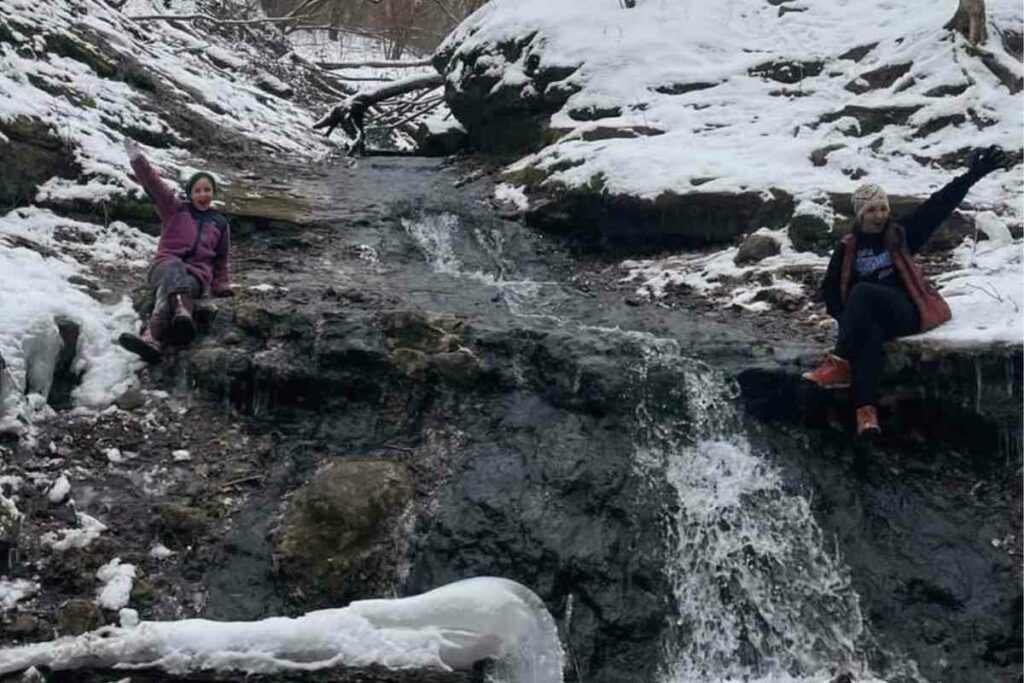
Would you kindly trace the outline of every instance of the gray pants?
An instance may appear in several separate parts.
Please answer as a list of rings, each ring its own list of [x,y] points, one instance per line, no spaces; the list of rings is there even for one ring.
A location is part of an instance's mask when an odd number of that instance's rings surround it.
[[[198,298],[202,292],[202,286],[199,280],[185,269],[183,262],[178,259],[165,259],[153,265],[148,273],[148,281],[151,288],[155,290],[154,301],[153,318],[164,321],[170,317],[170,296],[177,294],[184,294],[193,299]]]

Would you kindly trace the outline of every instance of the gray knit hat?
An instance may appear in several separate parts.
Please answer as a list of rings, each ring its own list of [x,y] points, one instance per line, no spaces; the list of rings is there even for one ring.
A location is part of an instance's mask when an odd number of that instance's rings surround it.
[[[886,193],[879,185],[871,183],[865,183],[858,187],[852,195],[852,201],[855,216],[859,217],[862,211],[869,206],[875,204],[883,204],[887,207],[890,207]]]

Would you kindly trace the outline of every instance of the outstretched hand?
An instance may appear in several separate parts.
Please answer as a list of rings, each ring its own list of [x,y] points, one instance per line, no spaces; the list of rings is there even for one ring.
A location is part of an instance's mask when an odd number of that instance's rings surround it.
[[[130,160],[133,160],[142,155],[142,150],[136,142],[128,137],[123,138],[123,146]]]
[[[994,145],[982,150],[980,150],[974,153],[969,170],[974,177],[979,179],[997,169],[1006,165],[1008,161],[1008,155],[1001,149]]]

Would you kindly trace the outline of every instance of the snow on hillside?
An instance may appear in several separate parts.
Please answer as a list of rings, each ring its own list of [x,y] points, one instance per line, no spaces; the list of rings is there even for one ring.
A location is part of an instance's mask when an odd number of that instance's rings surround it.
[[[944,182],[949,171],[918,163],[914,158],[935,159],[964,148],[998,144],[1007,149],[1020,149],[1023,117],[1019,95],[1012,95],[980,60],[967,57],[960,36],[953,43],[943,26],[956,10],[957,0],[906,0],[837,0],[828,3],[790,2],[781,17],[778,3],[750,0],[713,3],[640,0],[634,9],[623,9],[616,0],[493,0],[462,24],[445,42],[458,45],[457,56],[539,32],[515,64],[494,56],[492,70],[506,83],[525,83],[526,62],[535,55],[541,63],[580,67],[567,81],[581,89],[553,116],[551,127],[573,131],[516,166],[558,167],[549,179],[571,185],[584,185],[596,174],[603,174],[607,191],[652,197],[666,191],[683,192],[698,185],[702,191],[757,190],[779,185],[793,193],[815,190],[849,192],[857,183],[847,175],[857,169],[893,194],[922,194]],[[985,48],[1018,77],[1024,72],[1019,62],[1002,48],[997,32],[1001,25],[1020,31],[1024,12],[1017,0],[993,0],[987,3],[993,34]],[[971,199],[989,206],[1002,205],[1019,215],[1020,174],[1007,174],[990,178],[976,187]],[[876,136],[850,115],[824,121],[847,107],[916,108],[903,124],[886,126]],[[889,85],[858,94],[846,87],[879,66],[909,64],[909,70]],[[581,137],[586,131],[608,126],[652,128],[645,137],[584,142]],[[924,125],[958,113],[969,113],[970,122],[954,122],[929,135],[918,134]],[[812,164],[810,153],[830,144],[842,144],[821,168]],[[762,77],[771,63],[787,60],[801,65],[776,78]],[[854,47],[878,44],[859,61],[839,57]],[[597,120],[579,121],[570,112],[604,111]],[[964,88],[958,97],[934,96],[938,88]]]
[[[30,116],[47,124],[67,142],[83,172],[74,180],[55,179],[40,190],[39,201],[75,199],[93,201],[140,190],[129,177],[120,141],[125,135],[162,141],[146,151],[155,164],[173,177],[202,163],[185,149],[189,130],[178,130],[165,109],[181,107],[217,126],[260,141],[265,149],[307,155],[322,152],[307,112],[259,87],[260,73],[243,68],[257,56],[243,44],[228,44],[211,34],[158,21],[133,22],[129,16],[167,12],[160,3],[134,0],[119,11],[98,0],[0,0],[0,20],[9,39],[0,41],[0,121]],[[83,41],[104,45],[102,54]],[[161,100],[170,100],[170,107],[160,107]]]
[[[169,12],[157,0],[131,0],[120,11],[98,0],[0,0],[0,146],[10,143],[16,130],[31,143],[47,135],[74,167],[72,172],[43,181],[32,200],[43,204],[87,206],[132,196],[144,200],[141,188],[131,179],[121,140],[128,135],[141,141],[150,159],[173,182],[206,164],[194,151],[200,121],[214,137],[218,130],[253,140],[260,149],[314,158],[328,149],[310,128],[313,118],[307,111],[259,86],[271,76],[252,64],[259,55],[245,44],[230,44],[214,35],[164,22],[135,22],[129,16]],[[137,317],[122,292],[105,291],[95,283],[103,267],[137,270],[140,282],[156,242],[125,223],[100,224],[65,219],[48,210],[27,207],[0,214],[0,268],[6,283],[0,294],[0,430],[25,433],[34,418],[47,413],[46,399],[61,343],[55,319],[65,319],[80,327],[73,371],[83,377],[73,397],[79,406],[101,407],[132,385],[139,363],[115,344],[118,333],[137,327]],[[174,13],[196,11],[196,3],[175,3]]]
[[[798,197],[811,197],[832,215],[828,193],[850,193],[860,182],[877,182],[891,194],[925,197],[965,169],[969,149],[995,145],[1020,154],[1024,110],[1021,99],[956,35],[942,28],[957,9],[957,0],[838,0],[830,2],[743,0],[715,3],[640,0],[632,10],[615,1],[492,0],[445,41],[457,57],[486,52],[495,92],[502,87],[521,88],[524,99],[532,96],[528,62],[579,68],[563,82],[578,89],[550,120],[558,140],[513,164],[508,170],[541,169],[547,186],[603,187],[603,192],[653,198],[663,193],[764,191],[777,186]],[[923,338],[953,342],[1022,341],[1024,280],[1019,238],[964,244],[940,283],[954,310],[954,321]],[[774,236],[783,251],[755,266],[734,266],[735,248],[704,255],[682,254],[623,263],[623,278],[637,283],[641,298],[662,298],[668,286],[685,286],[727,305],[765,311],[770,305],[757,295],[769,289],[806,298],[814,292],[779,273],[795,266],[823,270],[827,259],[793,250],[784,230]],[[969,216],[986,214],[981,232],[1005,236],[1024,221],[1021,166],[994,173],[974,186],[967,197]],[[983,48],[1013,80],[1024,74],[1018,55],[1008,53],[1000,37],[1023,32],[1024,10],[1017,0],[991,0],[987,3],[989,39]],[[516,40],[527,46],[516,61],[508,62],[495,47]],[[449,75],[449,86],[458,87],[462,76],[457,66]],[[636,135],[586,135],[616,128]],[[741,284],[723,286],[732,277]]]

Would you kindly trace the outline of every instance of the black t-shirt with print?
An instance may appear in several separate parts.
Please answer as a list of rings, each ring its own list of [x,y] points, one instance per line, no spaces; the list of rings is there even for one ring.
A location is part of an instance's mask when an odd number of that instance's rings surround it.
[[[891,254],[886,248],[883,234],[862,232],[858,237],[857,244],[857,253],[854,265],[854,275],[855,281],[876,283],[896,287],[902,287],[902,283],[894,267]]]

